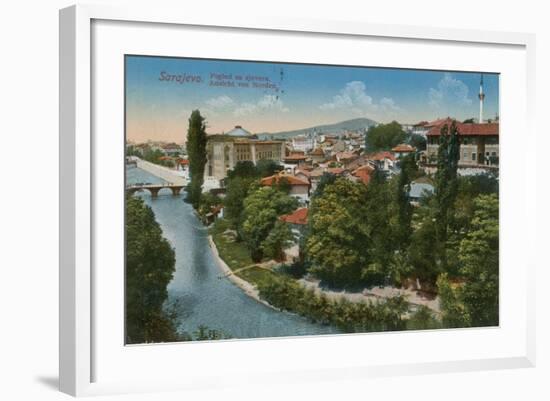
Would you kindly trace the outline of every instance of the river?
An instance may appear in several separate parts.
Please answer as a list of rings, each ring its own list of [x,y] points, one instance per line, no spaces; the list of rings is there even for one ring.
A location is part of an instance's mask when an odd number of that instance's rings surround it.
[[[179,330],[191,333],[197,330],[198,326],[204,325],[211,329],[219,329],[233,338],[248,338],[327,334],[340,332],[335,328],[311,323],[304,318],[290,313],[276,311],[260,303],[246,295],[226,278],[220,278],[221,273],[209,244],[207,230],[197,218],[191,206],[183,201],[185,193],[174,197],[169,189],[162,189],[157,198],[152,198],[148,191],[136,192],[152,209],[165,237],[175,250],[176,260],[176,268],[174,276],[168,287],[169,301],[177,301],[180,322]],[[127,183],[162,183],[163,180],[139,168],[127,167]]]

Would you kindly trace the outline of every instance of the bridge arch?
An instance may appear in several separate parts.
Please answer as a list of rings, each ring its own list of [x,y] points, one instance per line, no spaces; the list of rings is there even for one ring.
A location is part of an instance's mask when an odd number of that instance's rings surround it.
[[[169,190],[173,196],[178,196],[181,192],[184,187],[183,185],[165,184],[151,184],[149,185],[140,185],[130,186],[126,188],[127,193],[131,195],[138,191],[142,190],[146,190],[150,193],[152,197],[157,197],[161,191],[165,190]]]

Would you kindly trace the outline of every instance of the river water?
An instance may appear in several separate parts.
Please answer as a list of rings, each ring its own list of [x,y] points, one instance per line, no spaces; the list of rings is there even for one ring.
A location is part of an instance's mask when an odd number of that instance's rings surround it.
[[[176,270],[173,278],[168,287],[169,301],[177,301],[180,321],[179,330],[191,333],[197,330],[198,326],[204,325],[211,329],[218,329],[234,338],[248,338],[338,333],[338,329],[328,326],[314,324],[299,316],[289,313],[276,311],[252,299],[227,279],[223,278],[208,242],[207,230],[197,218],[191,206],[183,201],[185,193],[174,197],[169,189],[162,189],[157,198],[152,198],[148,191],[139,192],[135,195],[142,197],[152,209],[165,237],[171,243],[176,255]],[[141,169],[129,167],[127,171],[127,183],[163,183],[162,179],[156,177]]]

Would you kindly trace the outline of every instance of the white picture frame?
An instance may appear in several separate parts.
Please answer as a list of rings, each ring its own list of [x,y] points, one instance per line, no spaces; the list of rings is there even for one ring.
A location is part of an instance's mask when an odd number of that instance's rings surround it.
[[[95,140],[92,127],[97,117],[93,101],[92,77],[97,66],[94,54],[104,41],[93,42],[94,22],[103,21],[138,24],[138,30],[148,23],[167,29],[182,27],[228,30],[248,35],[259,32],[325,38],[335,37],[352,40],[411,41],[446,46],[478,47],[489,46],[511,50],[509,57],[515,60],[507,85],[513,82],[520,90],[513,104],[507,102],[513,93],[502,91],[503,101],[514,116],[503,115],[510,126],[526,131],[523,138],[534,142],[535,134],[532,126],[534,107],[534,35],[518,33],[492,32],[389,25],[376,25],[363,22],[280,19],[236,14],[230,17],[213,14],[206,16],[186,15],[183,10],[165,10],[157,8],[118,8],[79,5],[60,10],[60,390],[74,396],[142,391],[162,391],[174,389],[192,389],[244,384],[252,378],[257,382],[336,379],[346,377],[361,378],[378,376],[524,367],[535,366],[535,349],[534,260],[528,256],[520,259],[519,254],[533,255],[536,215],[534,178],[519,160],[515,170],[507,156],[506,145],[513,146],[513,139],[503,126],[502,176],[504,184],[513,180],[523,184],[521,193],[503,190],[501,216],[517,233],[508,230],[503,245],[518,239],[514,249],[504,249],[507,264],[518,260],[521,273],[517,280],[519,304],[516,311],[500,310],[505,314],[515,314],[518,329],[505,324],[499,328],[430,331],[422,333],[376,333],[363,335],[236,341],[182,345],[175,344],[131,347],[120,354],[127,361],[106,359],[107,349],[97,328],[104,318],[94,305],[94,292],[102,281],[94,272],[94,267],[103,256],[95,254],[94,241],[102,211],[98,209],[96,192],[101,184],[96,179],[98,144]],[[119,368],[118,363],[136,364],[140,360],[149,365],[164,358],[168,360],[185,351],[192,362],[201,357],[214,359],[221,354],[229,358],[245,354],[251,358],[256,354],[272,358],[273,367],[253,370],[240,366],[240,381],[231,376],[227,366],[222,366],[213,374],[202,365],[185,373],[185,379],[160,374],[145,381],[130,369],[127,376],[106,375],[104,380],[98,369],[107,362]],[[442,338],[467,344],[495,343],[495,348],[486,351],[471,349],[464,358],[442,355],[421,360],[412,353],[409,358],[394,359],[387,362],[373,354],[372,360],[330,360],[337,349],[348,343],[358,347],[369,342],[381,341],[389,336],[392,344],[404,346],[411,338],[428,344]],[[312,357],[311,363],[295,363],[291,370],[277,363],[277,354],[301,355]],[[316,346],[328,350],[328,361],[319,361],[314,358]],[[102,162],[117,167],[116,151],[102,156]],[[131,29],[126,25],[114,30]],[[511,294],[501,293],[505,300]],[[116,286],[105,291],[118,291]]]

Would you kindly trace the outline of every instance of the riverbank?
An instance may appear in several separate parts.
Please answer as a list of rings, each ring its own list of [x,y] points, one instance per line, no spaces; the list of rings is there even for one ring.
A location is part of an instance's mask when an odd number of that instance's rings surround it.
[[[362,292],[352,292],[328,290],[320,288],[320,280],[315,280],[302,278],[298,280],[305,288],[314,290],[316,294],[325,296],[329,299],[337,301],[343,299],[353,303],[367,302],[371,300],[385,300],[399,296],[404,297],[409,304],[415,307],[419,307],[423,306],[428,308],[437,315],[441,314],[439,298],[431,299],[423,297],[415,290],[390,287],[376,287],[369,289],[365,288]]]
[[[421,299],[414,291],[392,288],[377,288],[356,292],[335,291],[321,288],[317,279],[295,279],[252,262],[245,248],[229,239],[229,231],[225,229],[221,235],[220,228],[211,230],[208,241],[221,274],[220,278],[227,278],[247,296],[275,311],[284,311],[304,317],[313,323],[336,327],[345,332],[363,332],[414,329],[436,328],[440,325],[434,318],[440,315],[438,300]],[[424,321],[417,323],[418,319],[415,315],[416,311],[422,311]],[[432,314],[425,315],[424,310],[431,310]],[[411,325],[411,317],[416,322]],[[429,309],[417,309],[425,306]],[[263,263],[269,266],[269,261]]]
[[[281,274],[272,270],[274,262],[255,263],[251,260],[247,249],[233,239],[231,235],[236,235],[223,224],[223,220],[219,220],[210,230],[209,243],[219,261],[218,264],[223,274],[223,277],[227,277],[249,296],[262,303],[267,304],[278,311],[280,309],[265,300],[265,296],[259,295],[259,288],[264,288],[273,278],[277,278]],[[412,289],[404,289],[392,287],[382,287],[366,288],[362,291],[354,292],[341,291],[322,288],[318,279],[310,278],[302,278],[300,279],[291,279],[306,290],[312,290],[316,295],[324,297],[328,300],[337,302],[344,301],[356,304],[375,302],[385,302],[399,297],[405,300],[412,312],[421,307],[427,307],[435,316],[440,316],[440,306],[438,298],[430,299]]]
[[[172,184],[176,185],[180,185],[184,186],[187,185],[187,180],[175,171],[169,168],[152,163],[134,156],[132,160],[136,162],[137,167],[155,176]]]
[[[218,266],[220,271],[222,275],[220,278],[227,278],[234,284],[238,287],[248,296],[260,303],[276,311],[280,311],[280,309],[270,304],[264,300],[260,298],[259,292],[256,287],[256,286],[238,276],[234,273],[220,256],[216,245],[212,237],[212,235],[208,235],[209,246],[212,250]]]

